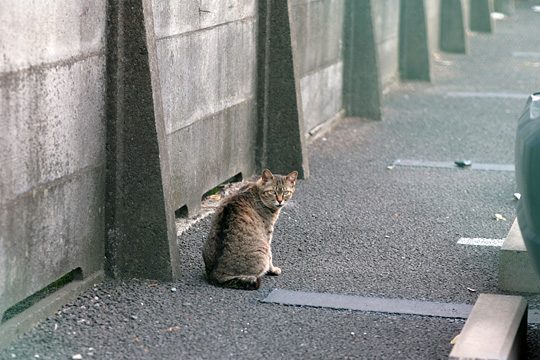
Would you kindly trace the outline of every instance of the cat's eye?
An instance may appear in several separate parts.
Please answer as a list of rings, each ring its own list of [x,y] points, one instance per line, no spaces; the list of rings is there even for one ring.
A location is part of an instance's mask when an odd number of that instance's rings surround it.
[[[284,191],[283,194],[284,196],[288,196],[292,193],[289,191]]]

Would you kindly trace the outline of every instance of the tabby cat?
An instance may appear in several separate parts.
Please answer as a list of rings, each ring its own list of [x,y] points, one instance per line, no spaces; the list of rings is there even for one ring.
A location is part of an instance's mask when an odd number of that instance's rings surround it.
[[[294,171],[285,176],[272,174],[269,170],[265,169],[259,179],[255,182],[251,182],[241,188],[236,192],[223,200],[215,214],[209,235],[204,245],[202,252],[208,281],[215,285],[250,290],[259,289],[262,275],[281,275],[281,269],[273,265],[272,260],[271,244],[274,226],[282,208],[291,197],[294,191],[298,173]]]

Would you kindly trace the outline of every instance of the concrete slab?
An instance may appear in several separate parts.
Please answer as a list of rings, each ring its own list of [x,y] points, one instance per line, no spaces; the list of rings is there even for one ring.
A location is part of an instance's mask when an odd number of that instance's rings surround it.
[[[58,63],[71,63],[73,58],[82,58],[102,53],[105,47],[106,15],[107,0],[85,1],[60,0],[56,1],[45,0],[31,3],[14,0],[5,0],[0,3],[0,51],[2,58],[0,65],[0,73],[24,70],[32,70],[45,64]]]
[[[469,22],[470,30],[476,32],[491,33],[494,27],[494,23],[490,13],[493,12],[493,0],[470,0],[470,15]]]
[[[449,1],[442,1],[440,11],[440,22],[439,45],[441,50],[444,51],[454,53],[467,53],[467,37],[465,29],[465,20],[466,16],[464,10],[462,0],[451,0]]]
[[[282,289],[275,289],[261,302],[270,303],[275,303],[285,305],[291,305],[340,309],[375,312],[398,314],[408,314],[452,318],[467,318],[471,311],[471,305],[465,304],[444,303],[436,302],[401,299],[395,299],[375,297],[368,297],[351,295],[297,291]]]
[[[521,233],[517,219],[516,218],[501,248],[499,270],[499,288],[503,290],[530,293],[540,293],[540,277],[536,272],[529,258]]]
[[[480,294],[466,323],[455,345],[450,354],[450,359],[523,359],[526,353],[527,309],[527,303],[525,299],[519,296]]]

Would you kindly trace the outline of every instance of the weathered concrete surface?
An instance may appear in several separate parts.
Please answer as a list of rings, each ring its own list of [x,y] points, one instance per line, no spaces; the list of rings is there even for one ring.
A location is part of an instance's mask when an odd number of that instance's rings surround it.
[[[440,50],[453,53],[466,53],[467,49],[466,19],[466,7],[462,0],[445,0],[440,3],[439,42]]]
[[[343,107],[341,94],[342,90],[342,84],[343,64],[341,43],[343,27],[344,6],[345,0],[333,0],[315,1],[303,0],[291,2],[292,25],[296,35],[297,59],[300,81],[300,87],[302,94],[302,105],[306,132],[335,117]]]
[[[19,70],[34,66],[63,62],[71,58],[98,54],[104,52],[105,34],[104,30],[106,17],[105,10],[106,0],[97,0],[92,2],[67,0],[51,1],[47,0],[29,3],[12,0],[5,0],[0,3],[0,34],[2,34],[0,45],[0,52],[2,60],[0,64],[0,74]]]
[[[395,82],[399,80],[399,63],[398,59],[399,39],[399,18],[400,0],[388,0],[386,1],[371,1],[372,7],[373,25],[375,33],[375,42],[377,47],[380,75],[381,86],[383,91]]]
[[[0,313],[75,269],[81,268],[83,278],[103,269],[105,172],[105,43],[106,1],[102,0],[88,3],[81,1],[44,1],[27,6],[20,2],[11,0],[0,3],[0,146]]]
[[[517,219],[516,218],[501,248],[499,266],[499,288],[506,291],[526,293],[540,293],[540,277],[537,273],[532,260],[529,255],[522,236]]]
[[[439,51],[440,47],[439,44],[440,22],[440,10],[441,8],[440,1],[436,1],[424,0],[425,14],[427,27],[428,39],[430,54],[431,56],[435,52]]]
[[[309,174],[309,167],[306,147],[304,138],[306,133],[303,120],[302,97],[299,80],[297,36],[292,21],[292,1],[274,2],[259,2],[258,52],[257,57],[258,66],[257,103],[257,114],[258,124],[256,157],[258,168],[268,168],[277,173],[285,174],[293,170],[298,170],[300,178],[307,178]]]
[[[493,12],[493,0],[469,0],[469,27],[471,31],[489,33],[493,32],[494,22],[491,16],[491,12]]]
[[[356,116],[365,117],[377,120],[381,118],[381,95],[399,80],[399,40],[400,6],[399,0],[384,1],[365,1],[347,1],[345,5],[344,34],[344,76],[343,102],[348,116]]]
[[[108,275],[121,278],[134,277],[171,280],[179,276],[175,237],[174,209],[171,198],[172,188],[170,182],[168,154],[165,143],[165,126],[163,117],[151,2],[147,0],[131,1],[117,1],[109,6],[109,17],[107,105],[107,215],[106,268]]]
[[[176,210],[186,205],[189,214],[194,216],[198,211],[202,194],[239,173],[246,177],[253,174],[255,167],[256,114],[255,109],[256,85],[256,38],[257,22],[255,1],[235,1],[227,2],[215,1],[153,1],[155,35],[157,46],[157,58],[165,126],[167,152],[171,160],[170,167],[173,189],[173,203]]]
[[[464,326],[449,356],[449,360],[470,359],[486,360],[497,359],[519,360],[527,357],[527,302],[522,296],[517,296],[486,294],[480,294],[467,321]]]
[[[399,71],[401,79],[408,80],[415,80],[430,81],[430,56],[428,34],[428,27],[426,21],[425,0],[400,1],[399,36]]]
[[[343,36],[344,50],[343,101],[346,115],[352,117],[365,117],[377,120],[381,120],[381,101],[382,95],[379,64],[379,54],[377,50],[373,20],[372,0],[362,1],[348,0],[345,5],[344,32]]]

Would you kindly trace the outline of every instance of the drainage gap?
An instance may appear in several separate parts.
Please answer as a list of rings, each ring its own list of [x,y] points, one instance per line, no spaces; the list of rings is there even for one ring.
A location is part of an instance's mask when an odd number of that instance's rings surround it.
[[[221,198],[227,195],[229,190],[242,181],[243,178],[241,173],[239,173],[234,176],[228,179],[217,186],[206,192],[202,197],[202,203],[209,198]]]
[[[0,323],[4,323],[10,319],[23,312],[41,300],[59,290],[73,281],[81,281],[83,278],[82,268],[76,268],[52,283],[42,289],[22,300],[5,311],[0,322]]]

